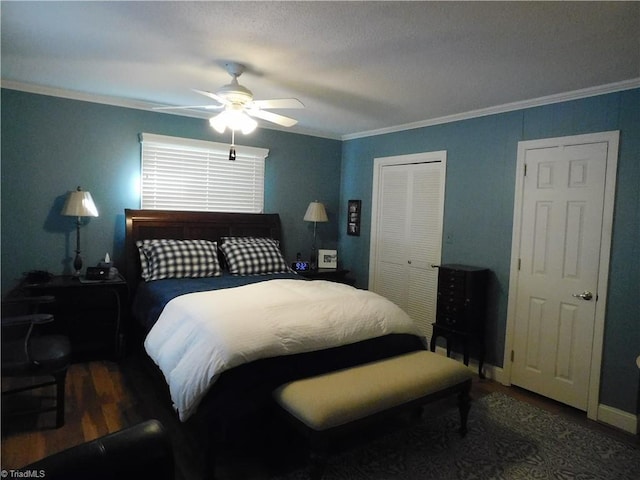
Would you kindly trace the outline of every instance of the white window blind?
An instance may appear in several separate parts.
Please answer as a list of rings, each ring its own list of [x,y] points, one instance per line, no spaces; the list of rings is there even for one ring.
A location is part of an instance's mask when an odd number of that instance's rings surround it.
[[[268,149],[235,145],[236,161],[229,160],[229,144],[142,133],[139,138],[142,145],[141,178],[141,209],[206,211],[262,213],[264,204],[264,181],[265,159],[269,153]]]

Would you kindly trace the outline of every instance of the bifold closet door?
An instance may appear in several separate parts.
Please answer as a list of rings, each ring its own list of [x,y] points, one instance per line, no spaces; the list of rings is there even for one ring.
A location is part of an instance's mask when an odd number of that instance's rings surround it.
[[[372,235],[375,252],[371,289],[396,303],[408,313],[425,336],[430,337],[435,316],[437,291],[437,269],[433,266],[439,264],[441,256],[444,188],[444,166],[442,162],[383,165],[379,171],[375,219],[375,230]]]

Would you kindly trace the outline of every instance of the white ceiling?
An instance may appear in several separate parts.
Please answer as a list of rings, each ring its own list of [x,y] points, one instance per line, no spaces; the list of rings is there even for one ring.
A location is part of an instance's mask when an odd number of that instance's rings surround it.
[[[2,86],[6,87],[144,108],[160,105],[200,105],[209,101],[191,88],[213,91],[231,80],[223,67],[228,60],[248,65],[239,82],[252,90],[256,99],[296,97],[306,105],[305,110],[277,110],[300,121],[291,131],[335,138],[346,138],[440,121],[470,112],[481,113],[499,105],[502,109],[558,99],[640,86],[640,2],[273,2],[1,2]],[[181,112],[206,118],[212,114]]]

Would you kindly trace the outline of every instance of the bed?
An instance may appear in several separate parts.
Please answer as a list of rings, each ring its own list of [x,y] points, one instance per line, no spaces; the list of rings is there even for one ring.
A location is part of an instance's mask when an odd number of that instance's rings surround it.
[[[257,214],[135,210],[126,209],[125,273],[132,297],[132,321],[139,332],[146,350],[169,384],[176,411],[182,421],[195,423],[209,434],[221,439],[240,422],[254,416],[260,416],[271,402],[271,392],[278,386],[290,381],[426,348],[425,342],[413,325],[408,326],[393,304],[369,292],[345,285],[319,280],[307,280],[288,269],[281,254],[279,268],[268,267],[267,272],[238,269],[237,262],[233,259],[234,249],[249,250],[258,248],[254,242],[269,246],[271,256],[274,244],[278,250],[283,246],[279,214]],[[141,254],[141,245],[153,243],[155,247],[170,240],[176,243],[201,240],[212,256],[215,250],[221,273],[212,277],[210,265],[195,278],[164,272],[155,277],[150,276],[151,267],[144,263],[161,257]],[[179,369],[175,357],[188,357],[187,340],[196,337],[212,356],[220,349],[232,358],[222,369],[213,371],[210,363],[204,367],[187,367],[194,377],[200,368],[205,373],[195,383],[207,382],[197,394],[187,394],[187,405],[179,397],[185,393],[171,385],[171,369]],[[235,354],[235,344],[212,345],[226,340],[229,329],[230,336],[252,345],[245,337],[254,331],[259,338],[277,335],[279,344],[265,351]],[[209,319],[204,334],[195,327],[185,327],[185,319],[196,316],[195,311],[217,316],[213,322]],[[367,327],[360,318],[388,314],[394,319],[375,318],[379,326]],[[292,307],[273,300],[281,289],[291,299]],[[331,323],[336,315],[349,317],[346,327]],[[168,337],[173,343],[171,354],[160,353]],[[228,311],[234,321],[221,319],[219,311]],[[365,297],[367,306],[359,306],[359,297]],[[297,318],[305,321],[304,331],[296,322]],[[313,337],[306,336],[308,327],[315,330]],[[301,337],[290,337],[299,330],[303,332]],[[248,331],[235,331],[246,324]],[[331,340],[326,345],[318,336]]]

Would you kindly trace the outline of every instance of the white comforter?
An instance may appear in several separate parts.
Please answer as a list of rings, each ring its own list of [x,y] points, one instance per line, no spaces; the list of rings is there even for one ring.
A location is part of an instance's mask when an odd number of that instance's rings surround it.
[[[221,373],[231,368],[257,359],[311,351],[348,344],[392,333],[417,333],[412,320],[396,305],[375,293],[328,281],[308,281],[277,279],[239,287],[213,291],[187,294],[171,300],[166,306],[145,340],[146,351],[159,367],[168,383],[172,400],[181,420],[185,421],[195,410],[199,402]]]

